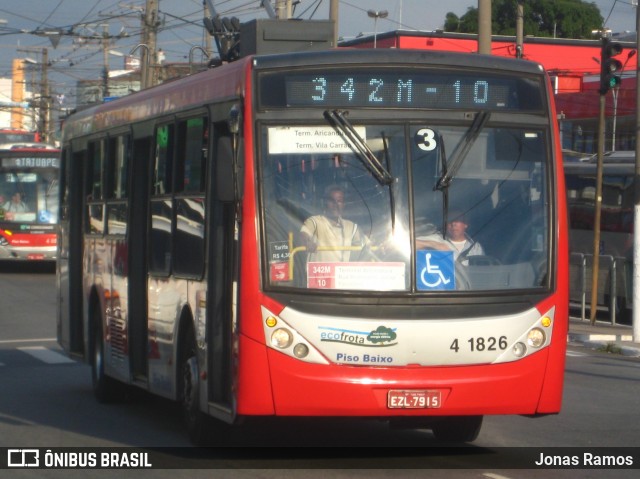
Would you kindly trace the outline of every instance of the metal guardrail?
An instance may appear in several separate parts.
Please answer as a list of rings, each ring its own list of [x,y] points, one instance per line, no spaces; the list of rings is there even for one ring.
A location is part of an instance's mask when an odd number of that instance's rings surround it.
[[[599,262],[597,305],[604,307],[608,310],[611,324],[615,325],[618,311],[617,304],[628,304],[627,293],[624,282],[619,293],[619,270],[623,275],[626,270],[628,261],[625,257],[614,257],[610,255],[600,255]],[[570,303],[579,305],[582,320],[586,320],[586,312],[591,309],[592,276],[593,254],[571,253],[570,258]],[[618,303],[618,298],[623,298],[625,302]]]

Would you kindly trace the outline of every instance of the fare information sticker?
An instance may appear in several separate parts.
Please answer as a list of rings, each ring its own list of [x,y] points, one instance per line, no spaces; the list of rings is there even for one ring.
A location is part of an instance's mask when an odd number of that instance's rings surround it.
[[[384,291],[405,289],[405,265],[401,262],[309,262],[307,266],[307,288],[328,289],[367,290],[375,290]]]

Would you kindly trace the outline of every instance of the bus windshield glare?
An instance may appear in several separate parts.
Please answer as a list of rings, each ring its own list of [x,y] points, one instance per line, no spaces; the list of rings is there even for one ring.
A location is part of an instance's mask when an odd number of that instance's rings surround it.
[[[270,287],[330,290],[437,292],[548,288],[548,199],[547,176],[548,140],[544,129],[474,125],[478,122],[459,125],[429,121],[421,124],[400,123],[378,124],[353,123],[353,132],[363,140],[374,157],[394,179],[389,185],[379,180],[350,140],[328,123],[299,125],[271,124],[262,126],[262,180],[264,200],[266,273]],[[447,177],[446,188],[440,184]]]

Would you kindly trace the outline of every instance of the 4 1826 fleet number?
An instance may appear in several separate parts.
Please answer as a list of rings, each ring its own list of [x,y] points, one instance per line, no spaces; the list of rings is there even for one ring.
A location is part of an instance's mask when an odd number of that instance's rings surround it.
[[[451,344],[450,349],[457,353],[460,349],[465,348],[470,352],[478,352],[491,351],[506,350],[508,346],[508,341],[506,336],[501,336],[499,337],[472,337],[467,339],[466,341],[455,338]]]

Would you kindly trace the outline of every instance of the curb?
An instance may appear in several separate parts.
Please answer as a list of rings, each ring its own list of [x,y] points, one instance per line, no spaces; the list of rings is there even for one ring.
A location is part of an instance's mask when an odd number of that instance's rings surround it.
[[[620,355],[628,357],[640,357],[640,347],[627,345],[622,343],[624,341],[631,341],[631,335],[628,339],[625,335],[590,334],[568,333],[568,342],[576,342],[581,344],[585,347],[596,350],[601,349],[610,348],[612,345],[619,350]]]

